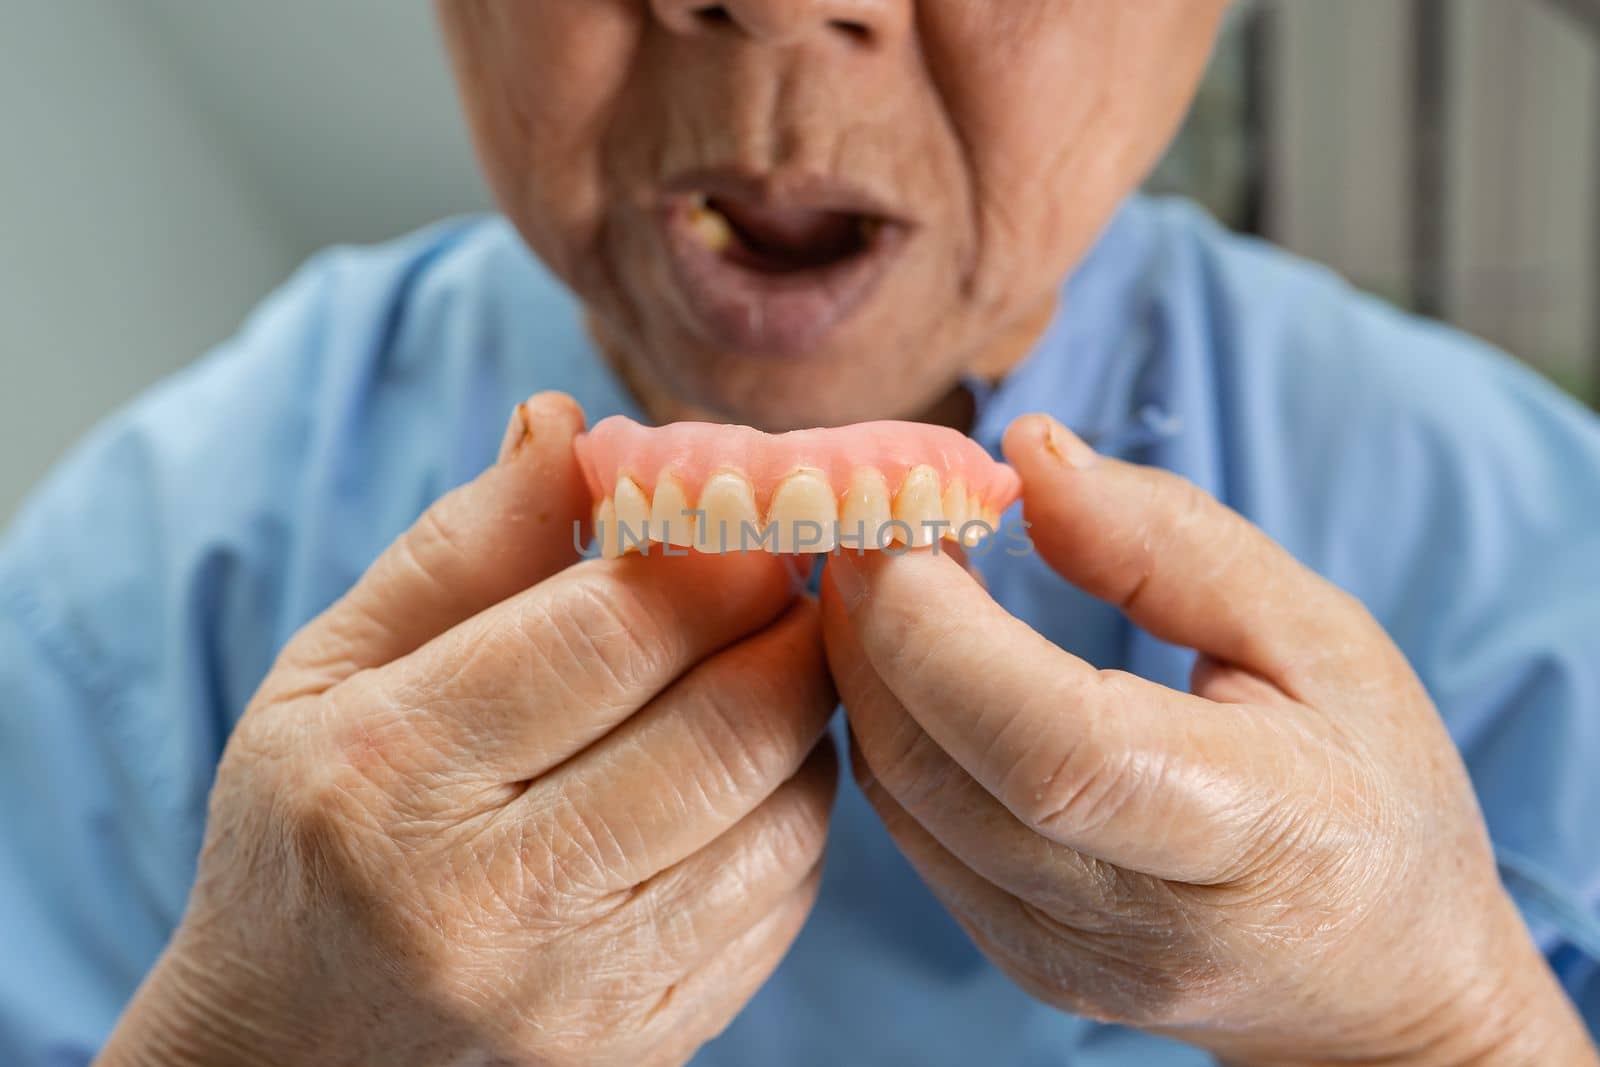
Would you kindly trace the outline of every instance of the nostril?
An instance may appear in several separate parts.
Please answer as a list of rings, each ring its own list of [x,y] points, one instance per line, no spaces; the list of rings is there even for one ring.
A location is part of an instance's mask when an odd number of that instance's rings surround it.
[[[860,43],[867,43],[873,34],[867,25],[851,20],[835,19],[829,21],[829,27],[851,38]]]
[[[732,15],[723,4],[712,4],[693,9],[693,14],[696,19],[707,26],[722,27],[733,26],[735,21]]]
[[[768,26],[764,20],[757,19],[743,12],[740,4],[714,3],[682,6],[678,11],[686,13],[693,24],[705,29],[715,30],[742,29],[763,39],[792,38],[802,27],[794,25]],[[828,30],[846,37],[859,44],[868,44],[877,36],[868,23],[854,19],[830,18],[825,23]]]

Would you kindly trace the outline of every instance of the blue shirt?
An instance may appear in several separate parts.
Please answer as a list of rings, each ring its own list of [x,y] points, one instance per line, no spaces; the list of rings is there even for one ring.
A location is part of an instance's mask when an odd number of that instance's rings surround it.
[[[21,1067],[86,1063],[179,920],[195,868],[208,790],[225,737],[287,637],[336,598],[431,501],[490,464],[511,405],[541,388],[570,391],[594,420],[634,405],[589,347],[577,307],[499,219],[450,223],[382,248],[325,253],[265,304],[236,338],[101,425],[36,491],[0,545],[0,1062]],[[1061,313],[1034,353],[999,388],[981,391],[975,437],[992,450],[1014,416],[1044,408],[1109,452],[1183,473],[1252,519],[1309,565],[1362,598],[1414,662],[1466,756],[1510,887],[1557,972],[1594,1027],[1600,1012],[1600,423],[1525,369],[1478,343],[1357,294],[1326,272],[1222,231],[1183,203],[1131,200],[1064,288]],[[728,1032],[701,1054],[704,1064],[1200,1064],[1207,1058],[1177,1045],[1075,1018],[1034,1003],[986,962],[915,877],[851,784],[843,787],[820,906],[789,959]],[[1093,662],[1184,687],[1192,655],[1155,641],[1029,559],[996,553],[984,562],[994,595],[1038,630]]]

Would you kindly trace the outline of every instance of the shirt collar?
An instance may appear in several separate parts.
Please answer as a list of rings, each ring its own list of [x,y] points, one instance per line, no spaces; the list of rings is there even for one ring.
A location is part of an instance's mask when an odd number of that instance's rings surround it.
[[[1169,403],[1171,373],[1160,341],[1153,264],[1155,229],[1151,216],[1156,206],[1134,195],[1122,207],[1063,286],[1056,316],[1033,351],[998,385],[969,380],[978,408],[972,436],[997,456],[1006,427],[1021,415],[1040,411],[1054,417],[1104,453],[1120,455],[1178,434],[1181,426]]]

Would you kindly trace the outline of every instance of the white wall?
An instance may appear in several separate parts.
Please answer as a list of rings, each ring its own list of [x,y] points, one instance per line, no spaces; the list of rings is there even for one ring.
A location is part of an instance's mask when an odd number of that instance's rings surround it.
[[[481,209],[488,204],[458,111],[455,93],[427,0],[141,0],[139,5],[167,46],[175,71],[196,90],[197,101],[232,150],[266,192],[275,215],[299,256],[307,255],[333,241],[379,241],[448,215]]]
[[[1408,3],[1396,0],[1280,0],[1278,6],[1279,48],[1276,77],[1279,93],[1272,109],[1277,146],[1268,227],[1274,238],[1302,255],[1334,266],[1371,289],[1402,296],[1408,285],[1408,191],[1409,115],[1406,105],[1411,52]]]
[[[95,419],[145,384],[222,338],[256,298],[290,269],[291,259],[261,199],[200,122],[126,0],[6,0],[0,35],[0,326],[0,520],[52,459]]]
[[[1452,213],[1458,244],[1453,257],[1451,317],[1471,330],[1508,347],[1593,397],[1600,382],[1596,360],[1600,345],[1593,308],[1600,285],[1594,271],[1594,245],[1600,226],[1595,214],[1600,193],[1600,43],[1581,35],[1572,21],[1543,4],[1508,4],[1501,0],[1459,0],[1460,22],[1454,58],[1456,81],[1465,88],[1454,118],[1455,165],[1461,178]]]
[[[1600,327],[1594,306],[1600,283],[1595,271],[1596,199],[1600,191],[1600,42],[1583,36],[1568,18],[1533,0],[1453,0],[1448,50],[1451,81],[1448,316],[1466,329],[1497,343],[1588,396],[1600,395]],[[1403,301],[1409,290],[1411,4],[1393,0],[1277,0],[1283,65],[1275,128],[1280,146],[1270,233],[1289,248],[1335,267],[1359,284]]]
[[[410,0],[0,0],[0,525],[48,465],[98,417],[231,333],[244,315],[306,256],[329,243],[380,240],[485,203],[425,1]]]

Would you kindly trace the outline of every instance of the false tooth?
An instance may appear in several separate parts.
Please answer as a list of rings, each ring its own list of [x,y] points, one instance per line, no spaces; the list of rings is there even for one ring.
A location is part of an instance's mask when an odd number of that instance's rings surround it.
[[[731,553],[747,546],[752,549],[758,547],[754,542],[756,535],[745,533],[745,523],[759,529],[760,518],[756,509],[753,491],[748,481],[737,473],[723,472],[712,476],[701,490],[699,509],[702,513],[698,544],[702,551],[717,554]]]
[[[622,554],[617,529],[616,508],[612,499],[608,497],[600,502],[595,513],[595,534],[602,557],[609,559],[617,558]]]
[[[831,552],[836,545],[838,518],[837,500],[832,486],[820,471],[804,469],[790,474],[777,488],[769,504],[767,522],[776,527],[776,551],[783,554]],[[808,525],[802,530],[801,524],[815,524],[815,529]]]
[[[960,529],[969,519],[968,499],[964,479],[958,475],[944,491],[943,498],[944,518],[951,524],[944,536],[958,540]]]
[[[883,475],[875,468],[859,468],[853,473],[851,483],[844,496],[840,516],[839,532],[841,542],[850,550],[874,550],[882,548],[883,529],[892,519],[889,492]]]
[[[734,243],[734,233],[728,219],[720,212],[702,202],[694,203],[690,212],[690,226],[697,240],[709,249],[719,252],[727,250]]]
[[[650,543],[649,524],[651,505],[636,482],[626,476],[620,476],[616,485],[613,503],[619,545],[624,552],[642,550]]]
[[[652,536],[661,543],[683,548],[691,547],[695,544],[693,531],[694,518],[690,513],[690,506],[684,485],[670,472],[663,471],[658,480],[653,497],[650,517]]]
[[[936,523],[944,520],[938,475],[931,467],[920,465],[912,469],[894,502],[893,518],[911,528],[911,547],[925,547],[937,540],[937,533],[926,523]],[[904,532],[896,528],[897,536],[903,536]]]
[[[969,495],[967,502],[967,523],[971,524],[962,540],[963,544],[968,547],[976,546],[991,534],[992,530],[987,521],[982,500],[976,495]]]

